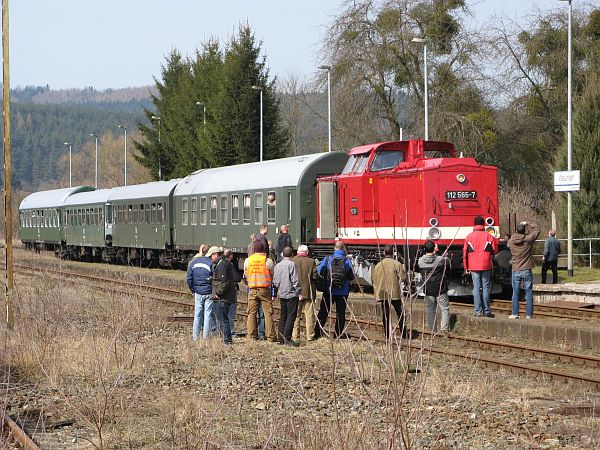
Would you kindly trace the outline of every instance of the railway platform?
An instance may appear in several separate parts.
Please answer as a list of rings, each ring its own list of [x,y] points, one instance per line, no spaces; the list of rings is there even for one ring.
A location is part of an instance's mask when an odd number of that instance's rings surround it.
[[[534,284],[533,293],[535,303],[547,303],[557,301],[563,301],[589,303],[600,306],[600,280],[591,282],[579,283],[545,284]]]

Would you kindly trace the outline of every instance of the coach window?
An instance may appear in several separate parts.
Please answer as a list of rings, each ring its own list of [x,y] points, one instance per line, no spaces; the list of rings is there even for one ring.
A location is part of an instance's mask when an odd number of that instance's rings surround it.
[[[186,226],[187,224],[188,226],[188,200],[187,198],[183,198],[182,201],[182,225]]]
[[[197,225],[197,197],[192,197],[191,202],[191,225]]]
[[[135,204],[137,205],[134,205],[134,223],[136,224],[140,223],[139,212],[139,204]]]
[[[243,223],[246,224],[250,224],[251,203],[251,199],[250,194],[243,194]]]
[[[151,222],[151,213],[150,204],[145,204],[145,223],[150,224]]]
[[[288,192],[288,196],[287,213],[287,221],[288,223],[292,221],[292,203],[293,197],[292,192]]]
[[[268,192],[267,199],[267,223],[270,224],[275,224],[276,222],[276,196],[275,192]]]
[[[220,198],[220,223],[225,226],[228,222],[228,196],[223,194]]]
[[[207,198],[205,197],[201,197],[200,200],[200,222],[203,226],[207,224]]]
[[[239,195],[235,194],[234,193],[231,197],[231,203],[232,207],[231,212],[231,223],[234,224],[238,224],[239,220]]]
[[[160,202],[157,205],[157,216],[158,222],[162,224],[165,220],[163,204],[164,203]]]
[[[212,224],[216,224],[217,220],[217,197],[215,196],[211,196],[210,203],[210,223]]]
[[[128,205],[127,208],[127,222],[128,224],[132,224],[133,222],[133,205]]]
[[[151,205],[151,223],[156,223],[156,213],[157,215],[156,209],[156,205],[157,204],[153,203]]]
[[[259,225],[263,223],[263,194],[261,193],[255,193],[255,207],[254,205],[255,211],[254,218],[255,224]]]
[[[145,222],[145,213],[144,204],[141,204],[139,205],[138,220],[140,224],[144,224]]]
[[[370,168],[371,172],[380,171],[393,168],[402,162],[404,162],[404,151],[378,151],[372,163]]]

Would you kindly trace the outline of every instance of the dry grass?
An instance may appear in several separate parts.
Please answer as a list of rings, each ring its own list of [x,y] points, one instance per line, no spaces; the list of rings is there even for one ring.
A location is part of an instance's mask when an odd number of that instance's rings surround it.
[[[21,371],[43,394],[39,405],[42,415],[49,411],[78,422],[67,437],[78,436],[77,447],[114,448],[284,448],[304,449],[343,448],[415,448],[468,442],[444,440],[453,435],[463,436],[455,424],[472,421],[468,416],[482,406],[504,405],[508,416],[515,410],[528,411],[536,409],[534,398],[556,396],[556,385],[526,383],[510,374],[482,370],[474,364],[464,365],[430,357],[427,351],[428,341],[421,341],[419,350],[403,351],[369,341],[352,342],[323,339],[297,349],[238,339],[232,347],[226,347],[216,338],[191,342],[191,325],[167,323],[165,318],[173,309],[142,300],[135,292],[128,295],[109,295],[42,276],[32,280],[18,279],[18,326],[15,332],[6,334],[6,360]],[[588,428],[598,427],[597,419],[589,419]]]

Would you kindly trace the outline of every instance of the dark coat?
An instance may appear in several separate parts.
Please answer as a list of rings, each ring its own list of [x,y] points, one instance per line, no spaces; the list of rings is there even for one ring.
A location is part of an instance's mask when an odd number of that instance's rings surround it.
[[[234,275],[234,268],[230,261],[222,257],[213,265],[213,277],[212,282],[213,288],[212,293],[213,297],[218,297],[218,299],[229,303],[235,303],[237,300],[237,292],[235,288]]]
[[[278,237],[277,248],[277,260],[280,261],[284,258],[283,257],[282,252],[285,247],[292,247],[293,249],[291,236],[287,233],[280,233]]]
[[[189,288],[195,293],[199,295],[210,295],[212,291],[212,285],[211,281],[212,277],[212,262],[210,258],[206,257],[196,257],[189,262],[186,280]]]
[[[557,238],[553,236],[549,236],[545,241],[544,246],[544,260],[548,262],[552,262],[557,261],[559,256],[561,252],[561,247],[560,242]]]

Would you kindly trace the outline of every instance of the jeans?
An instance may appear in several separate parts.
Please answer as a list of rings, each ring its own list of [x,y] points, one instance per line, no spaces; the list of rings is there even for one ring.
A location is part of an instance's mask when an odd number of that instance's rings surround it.
[[[547,273],[548,269],[552,269],[552,284],[557,284],[558,280],[558,270],[557,268],[558,260],[552,261],[553,262],[544,260],[542,267],[541,273],[542,283],[546,285],[547,279]]]
[[[390,334],[394,334],[396,327],[390,328],[391,310],[390,306],[393,307],[398,317],[398,321],[397,328],[400,332],[403,337],[407,335],[407,332],[404,328],[404,315],[402,309],[402,301],[400,298],[395,300],[377,300],[381,303],[382,311],[382,323],[383,323],[386,340],[390,340],[389,339]]]
[[[278,327],[278,339],[280,343],[288,344],[292,339],[292,333],[298,310],[298,297],[288,298],[289,299],[280,298],[280,315]]]
[[[440,330],[444,332],[449,331],[449,298],[446,292],[436,297],[434,296],[425,296],[425,300],[428,310],[428,324],[431,332],[435,332],[436,326],[437,308],[438,304],[441,312],[441,317]]]
[[[521,280],[523,281],[526,299],[526,316],[533,316],[533,297],[532,293],[533,285],[533,277],[531,268],[525,270],[512,272],[512,287],[513,291],[512,298],[512,315],[519,316],[519,304],[520,284]]]
[[[229,312],[231,308],[231,304],[224,301],[215,301],[213,305],[217,326],[221,333],[222,333],[224,342],[228,344],[232,342],[232,338],[229,320]]]
[[[193,328],[193,339],[195,340],[199,338],[200,331],[203,331],[203,338],[207,338],[214,327],[214,323],[213,302],[210,294],[202,295],[194,293],[195,304]]]
[[[473,286],[474,308],[474,313],[478,315],[482,314],[486,315],[491,314],[490,302],[490,287],[491,269],[486,271],[471,271]],[[482,296],[480,290],[482,290],[483,296],[483,306],[482,303]]]
[[[323,294],[317,318],[318,322],[315,329],[315,339],[326,334],[325,327],[329,313],[330,314],[332,299],[336,307],[336,312],[335,333],[334,337],[338,337],[342,336],[345,330],[345,324],[346,320],[345,316],[346,306],[346,296],[330,296],[328,292]]]
[[[237,308],[237,302],[233,302],[235,303],[230,304],[228,315],[230,331],[233,336],[235,333],[235,324]]]

